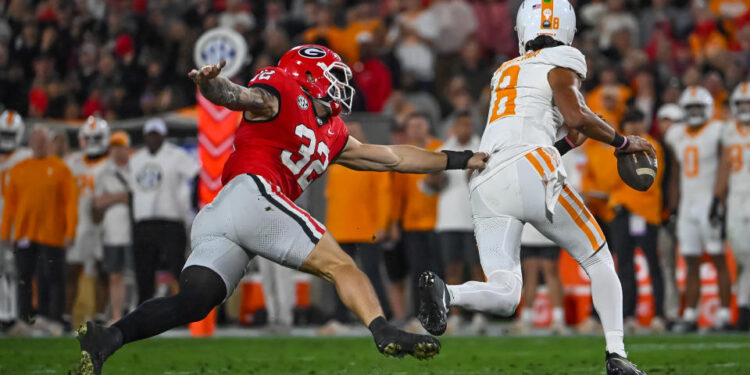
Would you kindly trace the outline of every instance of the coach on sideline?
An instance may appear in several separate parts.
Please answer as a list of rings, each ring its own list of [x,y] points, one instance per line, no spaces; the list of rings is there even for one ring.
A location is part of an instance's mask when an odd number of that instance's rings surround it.
[[[190,194],[187,181],[194,178],[199,172],[199,164],[181,148],[166,141],[167,127],[163,120],[155,118],[147,121],[143,128],[145,147],[136,152],[130,160],[130,168],[133,179],[133,213],[135,222],[133,247],[135,272],[138,286],[138,296],[139,304],[153,297],[155,289],[155,271],[166,268],[177,279],[184,263],[187,243],[187,237],[184,219],[190,205]]]
[[[72,245],[77,226],[77,190],[75,181],[70,170],[61,159],[48,153],[49,132],[46,128],[38,127],[32,133],[29,141],[33,156],[19,163],[8,172],[4,194],[5,202],[0,230],[0,239],[9,246],[12,239],[18,275],[18,312],[17,333],[27,333],[32,314],[32,278],[37,275],[39,323],[52,334],[62,334],[62,316],[65,303],[64,285],[65,249]]]

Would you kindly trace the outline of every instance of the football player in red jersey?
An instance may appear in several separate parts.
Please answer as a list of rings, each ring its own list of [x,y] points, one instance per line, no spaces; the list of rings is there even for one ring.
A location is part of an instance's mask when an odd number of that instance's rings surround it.
[[[378,350],[385,355],[399,357],[409,354],[420,359],[434,357],[440,350],[440,342],[431,336],[406,333],[389,324],[385,319],[376,295],[368,279],[319,222],[293,203],[309,184],[323,174],[331,162],[357,170],[392,171],[407,173],[428,173],[451,169],[483,169],[488,156],[482,153],[444,151],[434,152],[407,145],[390,146],[362,144],[349,135],[338,113],[350,111],[354,90],[350,84],[351,71],[331,49],[315,45],[303,45],[291,49],[280,60],[278,66],[260,69],[247,87],[240,86],[219,75],[224,64],[204,66],[188,73],[205,98],[216,104],[244,113],[235,136],[235,150],[227,161],[222,176],[224,187],[213,202],[203,208],[194,221],[191,234],[192,251],[180,276],[180,292],[174,296],[149,300],[111,327],[107,328],[88,322],[78,330],[82,353],[80,366],[83,374],[99,374],[104,361],[124,344],[153,336],[172,328],[202,319],[217,305],[230,295],[241,279],[250,260],[257,254],[285,266],[302,270],[334,283],[342,300],[371,331]]]

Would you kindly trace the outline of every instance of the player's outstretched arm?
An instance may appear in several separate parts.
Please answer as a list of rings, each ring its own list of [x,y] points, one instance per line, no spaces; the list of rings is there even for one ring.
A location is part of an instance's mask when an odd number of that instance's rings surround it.
[[[235,111],[246,111],[257,117],[273,117],[278,111],[278,101],[277,97],[263,89],[255,87],[245,87],[235,84],[225,77],[219,75],[226,63],[223,59],[219,64],[213,65],[205,65],[198,69],[191,70],[188,75],[199,88],[203,96],[214,104],[222,106]]]
[[[570,128],[578,131],[588,137],[604,143],[610,144],[617,148],[619,152],[633,152],[644,151],[655,158],[657,153],[651,144],[643,138],[636,136],[624,137],[616,132],[612,127],[589,109],[582,94],[579,89],[580,81],[578,74],[572,70],[565,68],[558,67],[551,70],[548,74],[548,80],[553,93],[555,103],[563,116],[565,124]]]
[[[485,167],[488,157],[487,153],[457,152],[443,152],[431,151],[408,145],[382,145],[362,144],[351,135],[346,146],[335,162],[351,169],[365,171],[393,171],[405,173],[430,173],[442,171],[448,169],[481,169]]]

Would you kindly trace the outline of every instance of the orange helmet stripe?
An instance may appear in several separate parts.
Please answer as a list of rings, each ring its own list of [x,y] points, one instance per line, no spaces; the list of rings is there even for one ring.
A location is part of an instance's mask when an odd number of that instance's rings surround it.
[[[743,94],[747,94],[748,92],[748,86],[749,86],[748,82],[743,82],[742,85],[741,91]]]
[[[540,28],[545,29],[553,29],[554,5],[554,0],[542,0],[541,7],[541,23]]]
[[[5,124],[9,127],[11,127],[13,124],[13,120],[15,113],[15,111],[11,111],[13,110],[9,111],[8,112],[7,123]]]

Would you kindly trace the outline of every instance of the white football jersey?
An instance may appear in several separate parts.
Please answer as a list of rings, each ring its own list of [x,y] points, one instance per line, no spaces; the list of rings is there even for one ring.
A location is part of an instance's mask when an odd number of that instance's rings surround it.
[[[731,165],[729,180],[729,192],[730,200],[733,195],[739,194],[746,195],[750,192],[750,126],[744,127],[737,122],[728,122],[724,129],[722,137],[722,146],[728,148]]]
[[[7,186],[9,177],[8,172],[10,169],[18,163],[32,156],[32,151],[27,148],[19,148],[14,151],[6,155],[0,156],[0,181],[3,181],[0,185],[0,214],[2,211],[4,203],[2,190]]]
[[[563,118],[559,110],[554,104],[552,91],[548,81],[548,72],[557,67],[570,68],[582,78],[586,76],[587,70],[585,58],[579,50],[569,46],[558,46],[531,52],[502,64],[492,77],[491,85],[492,93],[487,124],[481,142],[479,151],[491,154],[488,169],[500,169],[538,147],[551,146],[568,132],[563,126]],[[472,184],[476,184],[489,177],[493,173],[482,173],[476,177]]]
[[[95,161],[89,161],[83,152],[75,152],[66,159],[66,163],[70,169],[77,183],[78,193],[78,223],[76,233],[75,247],[83,246],[96,248],[101,246],[101,230],[100,225],[94,224],[92,216],[92,208],[94,195],[96,184],[96,176],[98,176],[106,165],[107,157],[103,157]]]
[[[685,125],[677,125],[670,127],[665,136],[665,141],[671,148],[680,167],[680,212],[696,217],[706,216],[711,203],[718,170],[720,145],[724,123],[719,121],[711,121],[698,130],[691,132],[689,127]]]

